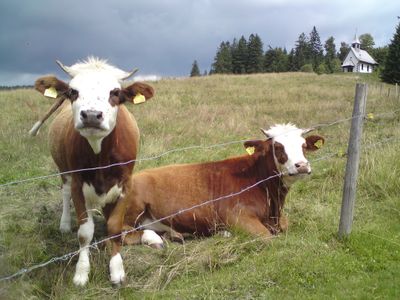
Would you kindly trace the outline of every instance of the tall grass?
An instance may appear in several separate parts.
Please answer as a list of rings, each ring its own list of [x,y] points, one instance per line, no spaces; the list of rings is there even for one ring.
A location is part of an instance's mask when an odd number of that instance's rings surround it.
[[[367,112],[374,113],[375,118],[367,120],[364,126],[363,144],[353,232],[348,239],[340,240],[336,237],[339,217],[349,125],[347,121],[317,130],[328,142],[319,152],[309,156],[311,161],[324,157],[331,157],[313,163],[313,175],[309,179],[295,184],[288,196],[285,212],[289,217],[290,226],[288,232],[277,237],[269,244],[240,233],[234,233],[230,239],[219,236],[187,240],[184,245],[168,243],[168,247],[160,251],[141,246],[123,248],[123,255],[128,278],[125,285],[118,289],[112,288],[108,279],[108,253],[103,249],[91,250],[92,269],[87,289],[77,289],[72,283],[75,260],[55,263],[12,280],[0,283],[0,298],[15,299],[19,298],[88,299],[117,297],[130,299],[143,298],[199,299],[264,298],[302,298],[306,299],[337,298],[399,298],[400,259],[399,158],[399,113],[377,116],[377,114],[399,109],[399,99],[385,97],[376,89],[369,89]],[[292,122],[303,128],[351,117],[356,82],[370,79],[349,74],[325,75],[286,73],[236,76],[215,76],[177,80],[163,80],[152,83],[156,90],[156,97],[141,106],[128,105],[138,122],[141,132],[140,157],[149,157],[172,149],[196,145],[208,145],[245,139],[263,138],[259,128],[282,122]],[[6,276],[16,271],[78,249],[75,226],[73,233],[61,235],[57,229],[61,213],[60,186],[58,177],[0,188],[0,276]],[[0,92],[1,117],[0,122],[0,183],[57,172],[47,147],[47,125],[36,138],[28,137],[27,132],[41,114],[51,105],[51,101],[30,90]],[[135,171],[167,164],[216,160],[244,153],[243,145],[239,143],[223,147],[196,149],[170,153],[158,159],[137,163]],[[95,240],[105,237],[104,220],[99,216],[96,220]]]

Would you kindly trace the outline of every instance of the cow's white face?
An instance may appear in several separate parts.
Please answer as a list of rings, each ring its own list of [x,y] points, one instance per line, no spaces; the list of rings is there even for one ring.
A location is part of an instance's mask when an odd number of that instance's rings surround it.
[[[263,130],[265,135],[272,140],[272,150],[276,167],[279,172],[283,173],[284,181],[289,185],[302,176],[307,175],[311,173],[311,167],[309,162],[306,158],[304,154],[306,150],[314,151],[318,149],[318,147],[314,145],[320,140],[323,144],[324,138],[315,135],[305,138],[301,135],[311,130],[306,130],[300,129],[291,124],[285,124],[283,125],[277,125],[272,127],[268,130]]]
[[[110,92],[117,88],[121,88],[119,81],[113,76],[105,72],[87,72],[79,74],[72,78],[69,85],[75,95],[76,99],[72,99],[72,107],[74,127],[82,136],[86,138],[92,147],[95,153],[99,152],[102,140],[114,129],[116,122],[118,110],[118,105],[110,103]]]
[[[57,61],[58,65],[72,78],[68,85],[53,77],[46,77],[41,79],[35,83],[35,87],[40,91],[49,86],[51,86],[71,100],[74,127],[89,143],[95,153],[98,154],[101,150],[101,144],[103,139],[112,132],[116,125],[119,104],[136,95],[136,93],[143,93],[141,87],[147,91],[147,98],[152,96],[153,91],[152,88],[144,84],[134,84],[130,86],[122,94],[120,82],[132,76],[137,70],[128,73],[110,65],[104,60],[93,57],[89,57],[86,61],[79,62],[69,67]]]
[[[153,97],[154,93],[154,89],[148,84],[140,82],[135,82],[121,89],[120,82],[132,76],[137,70],[130,72],[126,72],[110,65],[106,61],[93,57],[89,57],[86,61],[80,62],[68,67],[57,61],[58,65],[72,78],[69,84],[68,84],[51,75],[38,78],[35,82],[35,89],[46,96],[54,98],[58,98],[58,102],[52,108],[59,106],[66,99],[71,100],[73,123],[74,127],[89,143],[95,154],[101,153],[102,140],[113,131],[117,123],[118,108],[120,104],[127,102],[134,102],[138,97],[142,102]],[[43,122],[41,119],[32,129],[33,135],[37,132]]]
[[[305,157],[303,152],[306,146],[306,142],[304,138],[300,135],[302,131],[296,130],[298,132],[292,132],[283,134],[276,137],[272,139],[273,145],[275,163],[276,163],[278,170],[290,176],[301,174],[311,174],[311,167],[308,161]]]

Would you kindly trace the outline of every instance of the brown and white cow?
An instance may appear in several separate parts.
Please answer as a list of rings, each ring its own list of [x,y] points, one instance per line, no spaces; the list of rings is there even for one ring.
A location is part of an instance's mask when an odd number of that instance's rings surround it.
[[[178,233],[186,233],[202,235],[209,235],[220,229],[235,227],[254,235],[260,235],[267,238],[283,229],[285,220],[281,220],[281,213],[287,193],[292,183],[301,178],[311,173],[310,162],[304,157],[304,152],[317,150],[324,140],[321,136],[313,135],[303,138],[302,135],[310,130],[301,130],[291,124],[273,126],[268,130],[262,130],[269,139],[265,140],[247,141],[245,147],[254,147],[254,153],[219,161],[194,164],[172,165],[143,171],[132,176],[133,186],[131,193],[127,195],[128,201],[127,213],[125,217],[125,228],[136,227],[140,224],[159,233],[168,232],[174,237],[180,237]],[[210,199],[214,199],[238,192],[267,178],[269,179],[240,194],[193,209],[151,225],[156,220],[165,218],[180,211],[203,203]],[[140,243],[143,230],[126,234],[126,243],[131,244]]]
[[[50,128],[49,134],[51,154],[60,172],[106,166],[112,164],[121,163],[136,159],[139,142],[139,129],[134,118],[122,103],[131,101],[136,96],[143,96],[147,99],[151,98],[154,92],[152,87],[146,84],[138,82],[132,84],[125,88],[121,88],[121,82],[132,75],[110,65],[105,61],[95,58],[90,58],[86,61],[68,67],[58,63],[71,77],[69,85],[53,76],[40,77],[35,84],[35,88],[45,95],[49,93],[60,99],[65,98],[70,100],[63,103]],[[60,226],[61,232],[67,232],[71,230],[70,201],[71,197],[75,207],[79,227],[78,234],[80,249],[79,256],[73,281],[77,285],[84,286],[87,282],[90,269],[88,244],[92,241],[94,230],[93,211],[102,210],[106,220],[109,236],[120,234],[125,210],[124,196],[131,193],[132,185],[131,177],[134,166],[133,162],[128,164],[107,168],[62,175],[63,210]],[[118,284],[124,280],[125,276],[122,258],[119,252],[121,242],[120,238],[114,238],[112,242],[112,256],[110,262],[110,276],[113,283]]]

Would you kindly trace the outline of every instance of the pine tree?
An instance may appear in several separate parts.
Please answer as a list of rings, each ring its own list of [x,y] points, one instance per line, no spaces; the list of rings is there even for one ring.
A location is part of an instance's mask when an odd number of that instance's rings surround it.
[[[371,53],[370,53],[371,55],[379,65],[383,67],[386,58],[388,54],[388,51],[389,47],[387,46],[382,46],[384,47],[379,47],[372,49]]]
[[[228,41],[226,42],[222,42],[219,47],[218,49],[212,65],[211,73],[218,73],[227,74],[232,73],[232,56],[230,43]]]
[[[322,62],[323,58],[323,48],[321,43],[320,38],[315,26],[314,26],[310,34],[309,43],[310,58],[314,71],[316,71],[318,67]]]
[[[271,73],[269,72],[274,72],[272,65],[273,65],[275,58],[275,49],[269,46],[269,49],[265,52],[264,59],[264,66],[263,68],[264,72]]]
[[[386,57],[384,68],[381,74],[381,77],[384,82],[391,83],[400,83],[400,22],[397,26],[396,31],[390,44],[389,43],[388,53]]]
[[[246,73],[246,69],[248,60],[248,57],[247,42],[243,35],[235,46],[235,40],[232,47],[232,69],[234,74],[242,74]]]
[[[324,46],[326,54],[325,55],[325,62],[326,72],[329,73],[333,73],[337,71],[337,59],[336,48],[333,37],[329,37],[326,41]]]
[[[302,66],[308,63],[309,63],[309,44],[306,35],[302,32],[299,36],[298,40],[296,42],[294,53],[294,58],[293,63],[294,71],[296,71],[300,70]]]
[[[289,71],[289,59],[288,54],[286,48],[277,48],[276,64],[276,68],[277,72],[285,72]]]
[[[195,60],[192,65],[192,68],[190,73],[190,77],[200,76],[200,72],[197,61]]]
[[[290,53],[288,55],[288,62],[287,71],[291,72],[292,71],[297,71],[295,54],[295,50],[293,49],[291,49]]]
[[[370,53],[371,55],[378,64],[379,65],[374,68],[374,72],[378,73],[380,75],[381,74],[385,64],[386,58],[388,54],[388,50],[389,48],[387,44],[386,46],[374,48]]]
[[[288,57],[286,49],[278,48],[274,48],[274,49],[270,47],[270,49],[266,51],[264,58],[264,71],[267,72],[287,72],[289,69],[289,57]]]
[[[260,37],[258,35],[250,34],[247,49],[248,52],[247,57],[246,72],[249,73],[257,73],[261,72],[263,68],[262,64],[263,56],[263,44]]]
[[[347,55],[350,50],[350,46],[346,43],[345,42],[341,42],[341,46],[338,54],[338,57],[341,62],[343,62]]]
[[[230,49],[232,61],[232,73],[237,74],[237,61],[236,63],[237,56],[238,42],[236,38],[234,38],[231,44]]]

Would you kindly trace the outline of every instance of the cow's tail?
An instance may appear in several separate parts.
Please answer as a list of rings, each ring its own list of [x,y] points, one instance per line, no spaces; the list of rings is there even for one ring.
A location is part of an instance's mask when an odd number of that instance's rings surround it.
[[[50,116],[61,106],[63,102],[66,98],[63,96],[62,96],[51,106],[49,110],[40,120],[36,122],[30,130],[29,133],[32,136],[36,136],[38,133],[41,127]]]
[[[34,125],[30,130],[29,133],[31,136],[35,136],[37,135],[39,131],[41,126],[42,126],[43,122],[41,121],[37,121]]]

